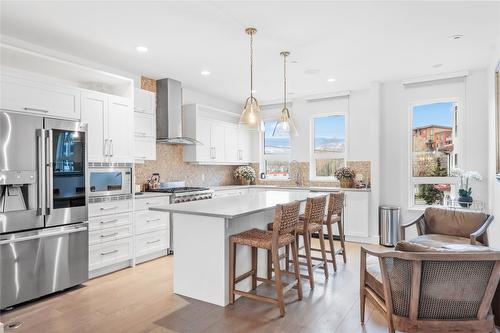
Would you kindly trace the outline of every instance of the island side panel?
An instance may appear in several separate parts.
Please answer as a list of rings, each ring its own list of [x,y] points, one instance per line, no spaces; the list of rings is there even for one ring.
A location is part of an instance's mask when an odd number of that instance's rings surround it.
[[[173,289],[174,293],[221,306],[227,305],[226,288],[227,256],[227,250],[225,230],[225,219],[223,218],[173,213],[174,231],[173,238],[175,246],[173,269]]]

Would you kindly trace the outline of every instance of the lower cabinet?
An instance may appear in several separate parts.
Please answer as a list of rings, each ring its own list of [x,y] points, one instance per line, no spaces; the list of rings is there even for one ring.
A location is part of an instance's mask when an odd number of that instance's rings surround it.
[[[134,236],[135,254],[135,262],[139,263],[166,255],[170,244],[170,225],[169,213],[153,211],[149,210],[149,207],[161,206],[169,204],[169,196],[164,196],[136,198],[135,202],[134,221],[135,232]]]

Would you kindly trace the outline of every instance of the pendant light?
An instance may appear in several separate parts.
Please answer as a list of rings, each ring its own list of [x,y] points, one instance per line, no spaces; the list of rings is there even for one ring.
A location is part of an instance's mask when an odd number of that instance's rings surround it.
[[[287,51],[284,51],[279,54],[283,56],[284,64],[284,77],[283,75],[284,83],[283,107],[282,109],[280,119],[276,124],[273,131],[273,136],[277,136],[285,134],[285,133],[289,133],[289,135],[297,136],[298,134],[294,122],[292,118],[289,110],[287,106],[287,93],[286,60],[287,56],[291,53]]]
[[[257,31],[254,27],[245,28],[245,32],[250,36],[250,96],[246,100],[242,114],[240,118],[240,124],[243,124],[250,128],[256,129],[262,132],[264,128],[259,104],[257,100],[253,95],[254,90],[253,89],[253,37]]]

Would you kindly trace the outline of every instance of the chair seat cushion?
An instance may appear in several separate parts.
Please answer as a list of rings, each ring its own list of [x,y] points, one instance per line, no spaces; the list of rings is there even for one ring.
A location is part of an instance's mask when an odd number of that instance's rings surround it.
[[[478,230],[484,223],[488,216],[484,213],[460,211],[458,210],[446,209],[431,207],[426,209],[424,213],[425,227],[425,234],[438,234],[462,237],[469,237],[469,235]]]
[[[241,245],[245,245],[254,247],[267,249],[271,249],[273,232],[259,229],[251,229],[235,235],[231,235],[231,240],[236,243]],[[282,247],[291,243],[295,240],[292,234],[283,234],[278,236],[278,247]]]
[[[470,239],[465,237],[453,236],[438,234],[428,234],[424,235],[421,235],[409,241],[413,243],[435,248],[440,248],[449,245],[453,244],[458,245],[466,245],[471,243]]]
[[[365,282],[381,299],[384,299],[384,295],[382,279],[379,262],[378,258],[373,256],[367,255],[366,261],[366,265]]]
[[[444,244],[440,247],[432,247],[416,243],[409,242],[405,241],[401,241],[396,244],[395,251],[412,252],[486,252],[491,250],[487,247],[482,245],[460,244]]]

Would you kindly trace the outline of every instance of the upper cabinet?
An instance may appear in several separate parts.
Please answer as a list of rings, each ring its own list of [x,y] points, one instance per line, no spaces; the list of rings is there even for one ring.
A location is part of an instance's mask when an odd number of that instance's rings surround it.
[[[0,109],[10,111],[15,111],[45,116],[76,120],[80,119],[80,90],[75,88],[46,83],[19,77],[2,74],[0,78]]]
[[[132,123],[133,119],[132,114],[132,108],[130,100],[126,98],[95,92],[87,91],[82,93],[81,104],[81,121],[88,124],[89,149],[88,156],[89,162],[133,162],[132,139]]]
[[[140,89],[134,89],[134,157],[136,162],[142,163],[146,160],[156,160],[156,95],[152,92]]]
[[[239,115],[232,113],[197,104],[192,104],[183,106],[183,135],[198,140],[202,144],[190,145],[184,146],[184,161],[192,163],[229,165],[246,164],[252,161],[251,156],[251,131],[243,127],[238,126]]]

